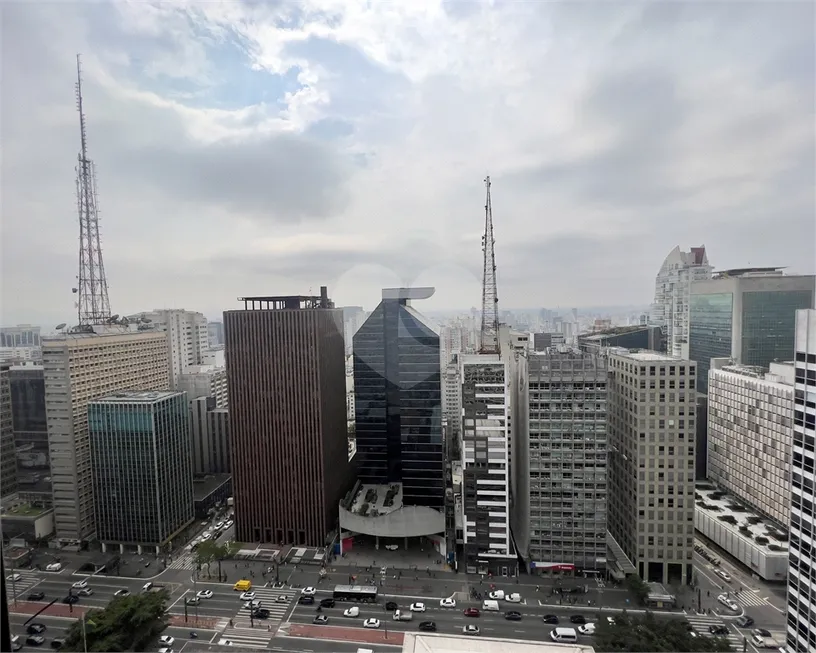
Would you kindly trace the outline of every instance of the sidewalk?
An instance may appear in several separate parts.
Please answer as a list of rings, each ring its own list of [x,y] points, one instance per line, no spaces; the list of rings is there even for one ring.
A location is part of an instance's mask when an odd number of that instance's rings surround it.
[[[90,608],[73,605],[73,612],[68,605],[60,603],[55,603],[40,614],[45,616],[74,619],[79,618],[87,612]],[[40,611],[44,603],[34,602],[18,601],[16,606],[13,601],[9,603],[9,612],[12,613],[33,615]]]
[[[395,646],[402,646],[405,633],[397,631],[386,632],[380,629],[369,629],[328,626],[318,626],[290,623],[286,632],[281,632],[284,636],[334,641],[356,642],[366,644],[385,644]]]

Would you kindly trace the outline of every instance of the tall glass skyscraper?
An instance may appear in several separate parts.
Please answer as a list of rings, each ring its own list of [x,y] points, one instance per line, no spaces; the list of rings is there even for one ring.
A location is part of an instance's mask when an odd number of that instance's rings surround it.
[[[353,340],[355,411],[358,478],[364,483],[376,484],[403,483],[403,504],[426,506],[439,509],[444,508],[444,453],[441,422],[441,392],[439,335],[426,319],[410,306],[411,300],[428,298],[434,293],[434,288],[395,288],[383,290],[381,302],[356,333]]]

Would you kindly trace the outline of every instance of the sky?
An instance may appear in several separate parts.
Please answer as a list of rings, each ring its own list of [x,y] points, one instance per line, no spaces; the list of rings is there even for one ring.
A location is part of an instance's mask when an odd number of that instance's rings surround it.
[[[80,141],[75,95],[76,53],[81,53],[89,154],[96,164],[104,261],[113,313],[125,314],[157,308],[187,308],[214,317],[246,295],[318,294],[323,284],[338,305],[376,306],[383,286],[435,286],[436,294],[419,309],[464,309],[480,305],[486,174],[491,176],[499,308],[650,304],[656,272],[671,249],[704,245],[715,268],[779,265],[802,275],[816,272],[814,3],[808,2],[581,3],[424,0],[324,0],[217,2],[16,2],[0,6],[1,265],[0,322],[74,323],[78,238],[74,168]]]

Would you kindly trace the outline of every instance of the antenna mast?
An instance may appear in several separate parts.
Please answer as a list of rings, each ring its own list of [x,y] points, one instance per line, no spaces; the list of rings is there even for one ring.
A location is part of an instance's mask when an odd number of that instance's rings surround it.
[[[499,330],[498,303],[496,279],[496,269],[494,247],[491,192],[491,184],[490,177],[488,176],[484,179],[486,188],[485,219],[485,231],[482,239],[483,259],[482,313],[481,318],[480,353],[487,354],[496,354],[500,353],[499,342]]]
[[[80,326],[89,326],[109,323],[111,315],[100,238],[95,163],[87,156],[87,146],[85,117],[83,107],[81,66],[80,55],[77,54],[77,73],[76,94],[80,123],[81,148],[78,157],[78,164],[76,168],[77,206],[80,230],[78,287],[74,291],[78,293],[78,318]]]

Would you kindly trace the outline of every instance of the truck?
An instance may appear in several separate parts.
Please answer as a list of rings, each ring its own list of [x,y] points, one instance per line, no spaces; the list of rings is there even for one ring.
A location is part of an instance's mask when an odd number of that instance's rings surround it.
[[[396,609],[393,615],[393,620],[398,621],[411,621],[413,618],[413,613],[409,611],[403,611]]]
[[[371,649],[363,648],[358,648],[357,651],[357,653],[373,653],[375,652]]]

